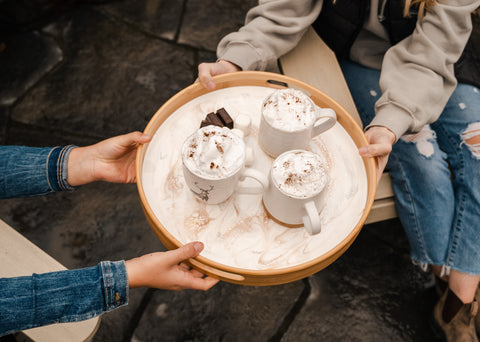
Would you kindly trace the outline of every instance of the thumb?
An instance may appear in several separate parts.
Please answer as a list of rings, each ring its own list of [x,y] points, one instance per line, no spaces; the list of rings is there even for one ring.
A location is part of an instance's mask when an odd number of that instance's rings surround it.
[[[197,242],[192,242],[185,245],[175,250],[168,252],[171,256],[170,261],[173,264],[177,264],[185,260],[198,256],[203,249],[204,247],[203,243],[201,242],[195,241]]]
[[[142,144],[150,142],[152,138],[152,136],[140,132],[140,135],[137,135],[136,138],[136,143],[138,144]]]
[[[146,143],[150,141],[152,137],[148,135],[138,131],[136,131],[120,136],[123,138],[122,141],[123,145],[126,146],[137,144],[139,144]]]

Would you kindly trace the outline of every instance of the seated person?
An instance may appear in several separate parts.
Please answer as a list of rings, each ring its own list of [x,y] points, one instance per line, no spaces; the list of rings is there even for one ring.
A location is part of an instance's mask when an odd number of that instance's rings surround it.
[[[478,287],[480,276],[480,132],[480,66],[469,41],[472,30],[471,13],[480,6],[479,0],[367,0],[265,0],[248,12],[244,26],[221,40],[217,48],[218,62],[199,64],[199,80],[209,91],[216,87],[212,76],[242,70],[274,70],[279,57],[294,48],[310,25],[336,54],[364,126],[369,145],[360,148],[359,153],[365,157],[376,157],[379,178],[387,164],[395,194],[397,211],[410,243],[412,260],[424,270],[428,270],[435,274],[439,299],[433,311],[436,323],[444,334],[447,341],[477,341],[476,332],[480,334],[480,317],[477,313],[480,294]]]

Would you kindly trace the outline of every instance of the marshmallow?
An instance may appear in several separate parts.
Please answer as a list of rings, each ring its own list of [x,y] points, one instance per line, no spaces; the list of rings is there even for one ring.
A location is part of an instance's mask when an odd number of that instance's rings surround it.
[[[239,114],[235,119],[235,128],[239,129],[239,130],[243,131],[244,135],[247,136],[250,134],[251,124],[251,120],[249,116],[243,114]]]

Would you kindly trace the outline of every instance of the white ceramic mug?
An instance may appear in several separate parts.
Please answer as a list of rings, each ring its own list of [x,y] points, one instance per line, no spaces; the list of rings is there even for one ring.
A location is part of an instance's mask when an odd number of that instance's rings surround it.
[[[184,178],[187,185],[197,198],[209,204],[217,204],[226,200],[233,194],[237,187],[239,180],[248,177],[252,178],[258,181],[262,186],[254,187],[241,186],[244,193],[260,193],[264,183],[267,182],[265,175],[259,171],[245,167],[245,161],[247,153],[243,139],[235,134],[229,129],[225,127],[209,126],[201,128],[187,138],[182,147],[182,161]],[[193,159],[197,156],[197,160]]]
[[[300,227],[303,225],[310,235],[318,234],[321,230],[321,222],[319,212],[325,201],[325,187],[328,182],[328,176],[326,168],[323,167],[323,162],[321,158],[313,152],[301,150],[292,150],[284,153],[275,159],[270,170],[268,181],[268,185],[264,185],[263,202],[265,208],[267,212],[273,219],[290,227]],[[283,167],[289,163],[289,167]]]
[[[274,158],[287,151],[295,149],[306,149],[312,138],[333,127],[336,122],[336,114],[334,110],[329,108],[321,108],[314,103],[309,96],[299,90],[291,88],[275,90],[272,94],[265,99],[262,105],[261,115],[258,139],[259,144],[263,151]]]

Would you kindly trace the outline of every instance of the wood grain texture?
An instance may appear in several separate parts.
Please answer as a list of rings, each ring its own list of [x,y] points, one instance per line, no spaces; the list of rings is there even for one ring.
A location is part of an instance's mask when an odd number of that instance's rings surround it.
[[[67,270],[64,266],[27,239],[22,235],[0,219],[0,277],[9,277],[28,276],[37,273],[37,274],[56,271]],[[98,317],[80,322],[56,324],[47,326],[29,329],[22,332],[34,341],[43,342],[62,342],[67,341],[72,342],[89,341],[93,336],[97,330],[101,319]]]

